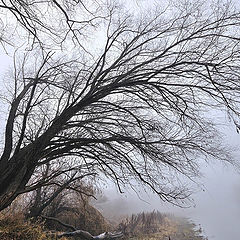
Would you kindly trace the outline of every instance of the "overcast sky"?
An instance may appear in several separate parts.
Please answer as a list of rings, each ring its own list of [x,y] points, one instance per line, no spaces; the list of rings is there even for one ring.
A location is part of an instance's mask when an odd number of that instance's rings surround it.
[[[127,192],[121,195],[116,192],[116,190],[113,190],[113,186],[108,187],[105,192],[109,200],[106,204],[112,215],[121,213],[124,214],[135,212],[148,211],[155,209],[165,212],[172,212],[189,217],[202,226],[209,239],[218,240],[238,240],[240,235],[239,219],[240,213],[240,174],[235,169],[230,166],[225,166],[216,162],[209,165],[206,164],[202,165],[202,169],[204,177],[198,180],[204,184],[204,187],[198,189],[198,192],[193,195],[196,207],[194,207],[187,209],[180,209],[167,204],[163,204],[155,195],[149,194],[150,195],[142,194],[142,198],[147,202],[141,200],[132,192]],[[221,126],[221,131],[225,134],[224,141],[235,147],[236,151],[234,155],[238,160],[240,145],[240,136],[236,131],[235,127],[228,121],[227,116],[218,114],[215,118],[219,118],[218,122],[225,122],[225,126]],[[0,85],[4,89],[3,79],[4,73],[11,62],[10,58],[0,51]],[[0,121],[1,133],[5,116],[1,113],[3,108],[1,108]],[[1,93],[6,90],[1,88]]]
[[[104,190],[109,200],[107,203],[108,209],[114,214],[116,209],[122,213],[140,212],[144,210],[149,211],[155,209],[167,212],[173,212],[184,215],[193,219],[197,224],[201,224],[205,232],[209,239],[218,240],[236,240],[240,239],[240,229],[239,225],[240,221],[240,175],[237,170],[231,167],[226,167],[219,163],[212,163],[209,165],[203,164],[201,168],[205,176],[200,180],[205,186],[201,188],[193,196],[196,206],[188,209],[180,209],[167,204],[163,204],[155,195],[149,194],[150,195],[143,194],[142,196],[145,202],[137,198],[136,194],[129,192],[121,195],[116,192],[111,186]],[[237,160],[240,155],[240,135],[236,133],[235,127],[228,121],[226,116],[218,116],[227,125],[221,129],[225,136],[224,141],[235,147],[236,149],[235,156]],[[10,63],[10,59],[0,50],[0,80],[1,94],[4,89],[3,79],[3,75],[7,67]],[[5,116],[0,111],[0,127],[2,133],[2,129]]]
[[[204,187],[198,189],[198,192],[193,195],[196,206],[188,209],[181,209],[167,204],[163,204],[155,195],[149,194],[150,195],[142,194],[142,198],[147,202],[141,200],[132,192],[127,192],[121,195],[114,190],[112,186],[108,187],[105,192],[109,200],[106,204],[108,209],[112,215],[121,213],[124,214],[130,214],[133,212],[149,211],[156,209],[165,212],[172,212],[183,215],[192,219],[198,224],[200,224],[208,237],[213,240],[238,240],[240,235],[239,219],[240,213],[240,175],[235,168],[225,166],[220,163],[216,163],[208,165],[202,165],[202,172],[204,173],[204,177],[198,180],[203,183]],[[225,115],[216,115],[215,118],[219,118],[219,122],[225,122],[225,126],[221,126],[221,130],[225,135],[224,140],[230,145],[236,148],[235,156],[237,160],[240,155],[240,136],[236,131],[235,127],[230,123]],[[1,93],[6,90],[3,80],[4,74],[11,63],[11,58],[7,57],[4,52],[0,51],[0,79]],[[2,130],[5,116],[4,113],[6,109],[1,107],[0,124]]]
[[[200,224],[205,234],[209,239],[216,240],[238,240],[240,235],[239,221],[240,211],[240,177],[235,170],[221,166],[221,164],[216,164],[213,166],[208,166],[205,170],[205,176],[204,180],[205,184],[204,191],[199,190],[199,192],[194,194],[193,196],[196,206],[186,209],[177,208],[171,205],[162,203],[155,195],[149,194],[142,194],[142,198],[147,202],[142,201],[133,193],[118,194],[111,187],[105,190],[108,200],[105,205],[109,211],[109,216],[112,217],[117,215],[120,213],[124,215],[134,213],[145,211],[159,210],[163,212],[169,212],[186,217],[188,217],[194,221],[197,225]]]
[[[238,240],[240,235],[239,219],[240,213],[240,175],[237,169],[215,161],[209,164],[203,163],[201,167],[204,176],[199,180],[203,185],[196,190],[197,192],[193,195],[195,207],[183,209],[167,204],[162,203],[158,198],[158,197],[152,194],[143,194],[141,195],[145,202],[139,199],[135,193],[131,192],[127,192],[124,194],[120,194],[110,186],[104,190],[108,200],[105,204],[109,212],[110,217],[119,214],[127,214],[145,211],[150,211],[155,209],[164,212],[172,212],[176,214],[191,218],[196,224],[200,224],[209,240]],[[235,148],[235,158],[238,160],[240,144],[240,136],[236,131],[234,126],[228,121],[226,116],[223,115],[218,117],[227,125],[221,127],[224,134],[224,141],[226,141]]]
[[[197,224],[201,224],[209,240],[236,240],[240,239],[240,174],[238,170],[230,166],[223,165],[222,163],[215,162],[208,164],[203,163],[201,167],[204,177],[198,180],[203,184],[203,188],[199,186],[198,192],[192,195],[194,199],[195,207],[187,209],[181,209],[167,204],[163,204],[156,196],[151,194],[142,196],[142,198],[149,203],[139,200],[135,193],[132,192],[120,195],[111,187],[105,190],[109,200],[107,203],[107,207],[112,214],[117,210],[122,213],[140,212],[144,210],[149,211],[155,209],[162,211],[172,212],[192,218]],[[230,122],[225,114],[216,113],[213,117],[217,122],[221,122],[223,125],[219,126],[220,130],[224,135],[223,141],[231,146],[235,149],[234,157],[240,161],[240,136],[236,131],[235,126]],[[140,9],[148,8],[150,3],[159,3],[159,0],[133,0],[129,8],[133,11],[137,11]],[[233,0],[236,7],[240,6],[239,0]]]

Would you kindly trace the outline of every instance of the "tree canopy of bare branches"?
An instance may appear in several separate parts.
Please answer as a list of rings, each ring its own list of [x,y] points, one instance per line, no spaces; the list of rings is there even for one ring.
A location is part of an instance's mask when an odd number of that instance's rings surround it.
[[[27,39],[30,48],[33,48],[37,44],[45,48],[56,46],[61,47],[67,39],[71,39],[76,44],[81,47],[81,41],[86,35],[90,30],[90,32],[97,28],[100,22],[108,17],[105,10],[106,6],[105,2],[94,0],[87,1],[83,0],[76,0],[71,1],[67,0],[54,0],[40,1],[32,0],[28,1],[16,0],[0,0],[0,8],[2,16],[0,23],[3,30],[1,33],[1,43],[11,43],[11,40],[6,36],[9,31],[11,34],[21,36],[21,31],[26,31],[25,40]],[[12,24],[16,23],[16,27],[12,28]]]
[[[41,20],[41,7],[34,9],[42,1],[29,3],[26,9],[25,1],[16,1],[13,7],[12,2],[3,1],[1,7],[7,8],[34,37],[39,39],[39,47],[31,44],[32,50],[21,51],[15,65],[12,86],[12,98],[9,104],[9,112],[6,124],[4,145],[0,161],[0,209],[4,209],[20,194],[38,187],[38,184],[29,186],[29,181],[37,170],[42,166],[49,163],[53,166],[64,162],[67,171],[82,175],[87,173],[112,178],[121,192],[125,185],[134,180],[146,186],[159,195],[162,200],[178,204],[190,194],[180,182],[181,176],[192,178],[199,174],[198,160],[210,157],[226,161],[231,161],[229,154],[220,141],[213,123],[206,116],[211,109],[227,110],[230,116],[239,117],[240,82],[239,67],[240,13],[229,4],[214,4],[209,6],[187,2],[178,6],[169,5],[169,8],[149,11],[149,16],[131,13],[107,1],[93,1],[100,6],[104,6],[103,17],[99,17],[95,6],[93,11],[89,13],[90,6],[85,8],[82,1],[71,4],[71,11],[87,11],[93,18],[74,23],[65,9],[70,2],[43,1],[64,15],[64,24],[68,27],[75,44],[68,40],[66,32],[52,32],[51,28]],[[38,32],[38,28],[49,33],[45,35],[46,41],[60,33],[59,45],[68,44],[70,49],[75,49],[73,53],[45,48]],[[92,34],[86,37],[90,42],[80,40],[84,34]],[[45,176],[45,181],[52,176]],[[18,4],[24,4],[19,9]],[[77,35],[76,30],[82,34]]]

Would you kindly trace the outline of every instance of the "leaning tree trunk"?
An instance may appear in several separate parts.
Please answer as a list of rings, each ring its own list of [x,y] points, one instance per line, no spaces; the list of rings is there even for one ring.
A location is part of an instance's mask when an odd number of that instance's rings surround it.
[[[9,161],[5,164],[0,165],[0,211],[9,206],[16,197],[24,190],[26,185],[31,177],[34,171],[36,165],[37,153],[32,145],[22,149],[16,154],[11,157]]]
[[[9,206],[16,197],[24,190],[26,185],[30,179],[36,167],[38,162],[41,158],[44,150],[48,145],[50,141],[61,128],[62,126],[72,115],[71,109],[65,111],[62,116],[56,119],[49,128],[48,130],[32,143],[14,152],[12,156],[8,160],[3,153],[0,162],[0,211]],[[8,155],[10,156],[10,152]]]
[[[20,192],[24,190],[25,186],[31,177],[32,173],[33,173],[33,169],[29,169],[25,166],[19,166],[19,165],[15,167],[7,167],[9,168],[2,170],[1,168],[0,173],[1,177],[0,182],[0,211],[4,209],[9,206],[12,202],[20,193]]]

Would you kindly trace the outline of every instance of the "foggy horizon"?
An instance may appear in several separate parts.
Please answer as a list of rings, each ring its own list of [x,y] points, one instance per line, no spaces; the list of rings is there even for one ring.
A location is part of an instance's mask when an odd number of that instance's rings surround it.
[[[201,171],[203,176],[198,179],[199,181],[195,189],[196,191],[190,196],[193,200],[191,207],[185,208],[178,207],[162,201],[156,194],[143,191],[137,188],[139,190],[138,194],[132,190],[128,189],[124,193],[120,194],[116,187],[112,184],[107,184],[103,190],[103,199],[100,198],[99,201],[94,201],[94,205],[108,218],[111,220],[116,220],[115,216],[120,216],[116,219],[133,214],[144,212],[150,212],[154,210],[164,213],[171,213],[177,216],[188,218],[194,222],[197,226],[201,226],[204,235],[210,240],[218,240],[237,239],[240,235],[239,221],[240,211],[240,178],[239,169],[230,164],[216,161],[210,161],[209,163],[203,162],[201,166]],[[240,152],[239,150],[240,136],[237,132],[234,125],[230,123],[224,115],[218,117],[220,118],[224,118],[225,125],[221,125],[222,128],[223,140],[227,142],[229,146],[236,150],[233,153],[233,157],[238,160]]]
[[[134,214],[144,212],[150,212],[154,210],[164,213],[171,213],[177,216],[188,218],[194,222],[197,226],[200,225],[203,231],[203,234],[208,237],[209,240],[216,240],[237,239],[240,235],[239,222],[240,208],[239,204],[240,198],[240,177],[237,171],[230,167],[226,167],[221,164],[215,164],[214,167],[210,165],[205,169],[204,188],[196,193],[192,194],[195,206],[188,208],[182,208],[163,202],[154,194],[141,192],[141,200],[134,191],[130,191],[120,194],[113,185],[112,188],[107,188],[103,190],[103,194],[106,198],[104,203],[96,203],[94,204],[103,214],[105,216],[111,220],[115,220],[118,215],[117,219]]]
[[[190,208],[184,209],[162,202],[155,194],[142,192],[140,194],[142,201],[133,190],[128,190],[121,195],[114,186],[110,184],[110,187],[103,189],[103,195],[107,197],[106,206],[100,204],[96,204],[97,208],[104,209],[103,214],[111,219],[117,216],[121,212],[120,216],[144,211],[148,212],[154,210],[158,210],[162,212],[172,213],[178,215],[189,218],[195,222],[195,224],[202,226],[203,233],[211,240],[216,240],[237,239],[240,235],[239,221],[240,211],[240,177],[239,170],[228,164],[226,165],[221,162],[213,161],[209,163],[202,163],[202,169],[203,177],[199,178],[199,188],[191,195],[194,201]],[[239,150],[240,136],[237,132],[235,126],[228,120],[226,115],[222,114],[213,117],[220,118],[216,121],[222,124],[219,127],[224,136],[223,141],[228,143],[229,146],[235,148],[234,156],[237,161],[239,158]],[[4,64],[1,65],[0,73],[3,75],[11,64],[10,58],[3,55],[1,55],[1,60]]]

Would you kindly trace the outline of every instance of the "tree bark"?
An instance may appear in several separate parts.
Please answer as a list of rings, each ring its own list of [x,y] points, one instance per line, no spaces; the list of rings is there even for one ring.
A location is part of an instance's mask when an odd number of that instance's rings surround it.
[[[12,156],[7,165],[0,169],[0,211],[9,206],[12,202],[19,194],[25,187],[27,183],[31,177],[34,171],[36,165],[36,161],[38,153],[33,145],[30,145],[25,148],[21,149],[17,154]]]

